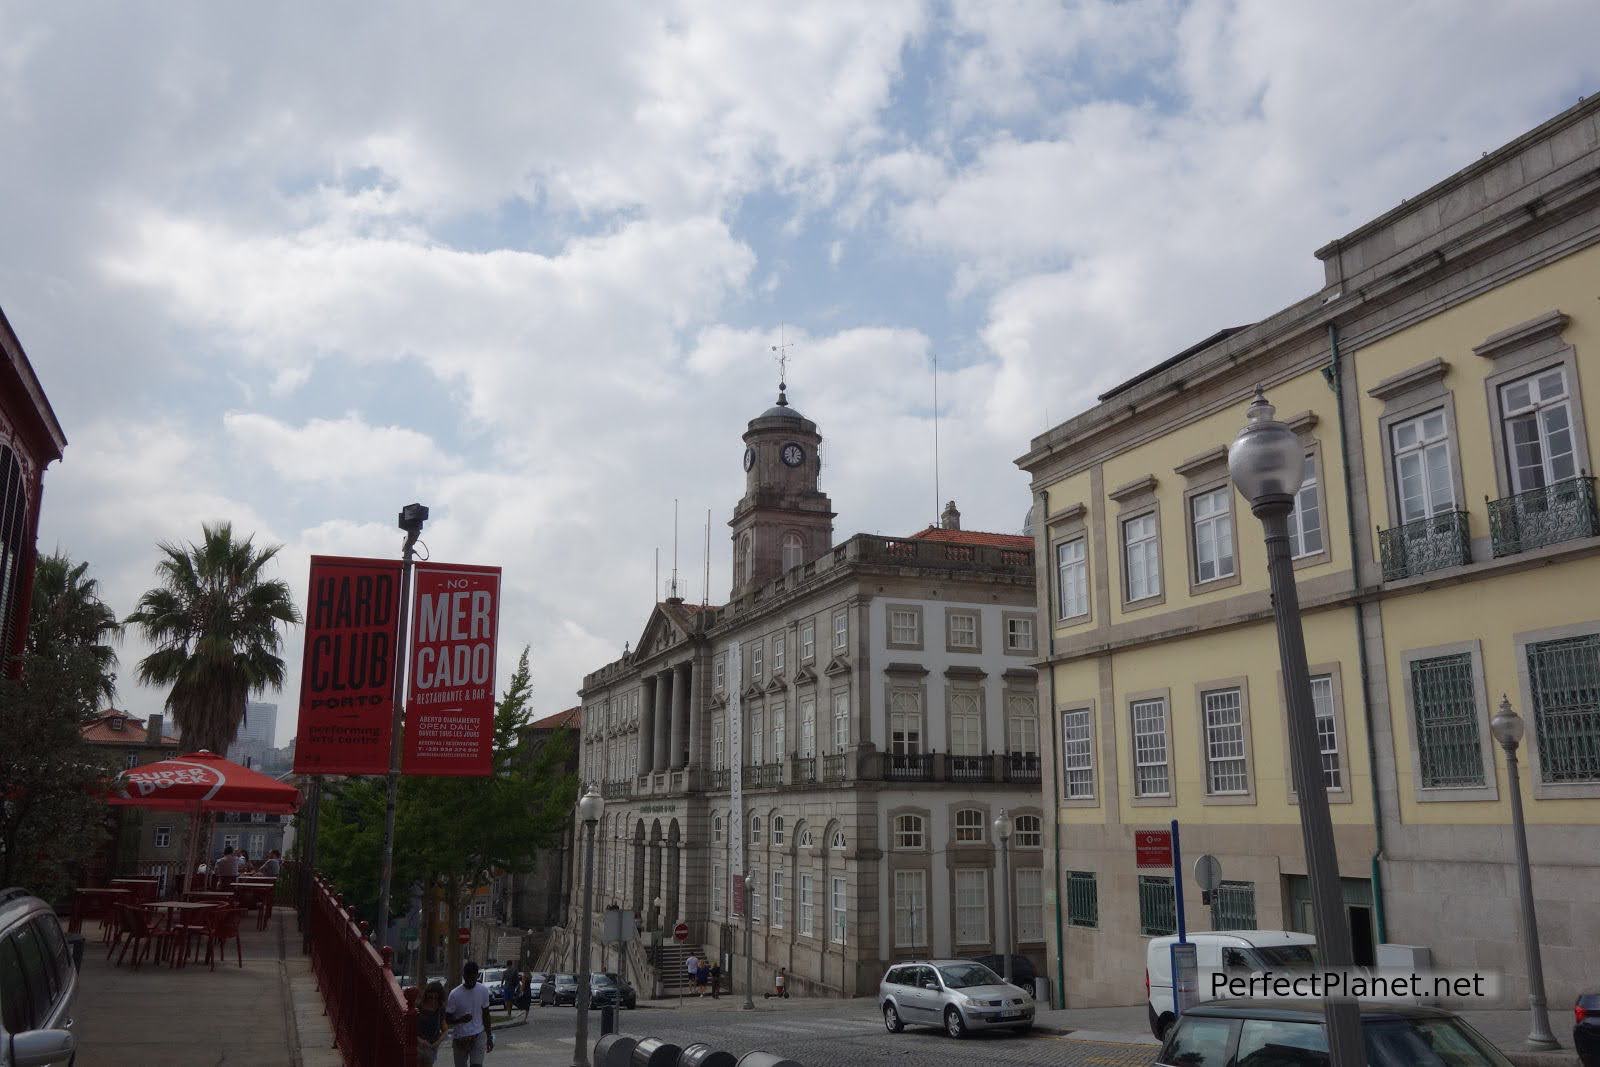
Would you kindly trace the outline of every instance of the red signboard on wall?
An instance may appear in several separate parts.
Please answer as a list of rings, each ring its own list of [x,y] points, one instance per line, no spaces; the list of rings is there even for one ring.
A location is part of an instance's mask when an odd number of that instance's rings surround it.
[[[735,917],[743,917],[745,913],[746,882],[744,874],[733,874],[732,878],[731,915]]]
[[[395,645],[399,605],[401,563],[397,560],[312,556],[311,561],[294,772],[304,774],[385,774],[389,769],[395,671],[399,658]]]
[[[500,568],[420,562],[414,568],[411,625],[412,636],[402,773],[417,775],[485,776],[491,774]]]
[[[1137,868],[1172,866],[1172,836],[1170,830],[1153,830],[1151,831],[1135,831],[1136,863]]]

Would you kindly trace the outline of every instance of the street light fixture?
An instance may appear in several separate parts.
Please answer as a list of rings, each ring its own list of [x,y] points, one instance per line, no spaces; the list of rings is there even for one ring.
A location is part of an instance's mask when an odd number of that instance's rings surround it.
[[[1530,1050],[1549,1050],[1561,1047],[1552,1032],[1547,1013],[1535,903],[1533,898],[1517,751],[1525,731],[1525,721],[1515,712],[1504,693],[1498,709],[1491,721],[1492,733],[1505,752],[1512,809],[1513,830],[1519,878],[1522,929],[1529,983],[1530,1031],[1526,1044]]]
[[[1293,784],[1296,790],[1311,893],[1316,940],[1324,962],[1330,970],[1348,970],[1353,964],[1352,946],[1342,896],[1335,843],[1323,777],[1304,638],[1289,543],[1288,520],[1303,480],[1305,449],[1294,430],[1274,418],[1274,409],[1258,387],[1247,413],[1248,422],[1228,449],[1230,478],[1263,524],[1269,580],[1285,691]],[[1366,1060],[1360,1029],[1359,1009],[1354,1000],[1327,998],[1324,1008],[1332,1067],[1360,1067]]]
[[[604,799],[590,784],[577,804],[578,817],[585,827],[585,862],[584,895],[579,956],[578,985],[575,1004],[577,1016],[572,1067],[589,1067],[587,1040],[591,981],[589,971],[592,927],[595,839],[596,829],[604,811]]]
[[[1013,975],[1012,957],[1013,953],[1013,932],[1010,917],[1012,896],[1009,854],[1009,843],[1014,830],[1014,823],[1006,809],[1002,809],[992,822],[993,831],[1000,848],[1001,858],[1003,897],[998,911],[1001,925],[1001,935],[999,939],[999,951],[1002,957],[1003,979],[1008,984],[1012,983]]]

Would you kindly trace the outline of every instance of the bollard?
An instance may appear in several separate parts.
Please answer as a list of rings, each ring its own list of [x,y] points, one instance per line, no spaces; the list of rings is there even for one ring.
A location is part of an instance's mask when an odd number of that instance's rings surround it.
[[[645,1038],[636,1044],[631,1055],[631,1067],[675,1067],[681,1051],[680,1046],[654,1038]]]
[[[726,1051],[713,1049],[710,1045],[703,1043],[697,1043],[684,1047],[678,1061],[678,1067],[736,1067],[737,1057]]]
[[[617,1029],[617,1008],[613,1005],[607,1005],[601,1009],[600,1032],[604,1035],[615,1033]]]
[[[592,1061],[593,1067],[630,1067],[631,1057],[637,1040],[629,1036],[613,1033],[600,1038],[594,1047]]]
[[[737,1061],[737,1067],[803,1067],[797,1061],[770,1053],[758,1051],[753,1051],[746,1054]]]

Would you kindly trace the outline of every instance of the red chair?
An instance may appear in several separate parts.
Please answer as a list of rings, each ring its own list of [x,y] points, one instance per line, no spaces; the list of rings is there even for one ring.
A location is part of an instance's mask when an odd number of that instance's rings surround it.
[[[207,960],[211,970],[215,970],[215,954],[225,953],[226,943],[231,939],[235,942],[238,966],[242,969],[242,941],[240,933],[240,923],[244,913],[243,908],[223,908],[210,913],[210,926],[207,937]]]
[[[156,920],[152,913],[132,906],[122,906],[122,951],[117,958],[116,965],[121,965],[130,948],[134,950],[133,967],[137,968],[143,958],[148,957],[153,947],[159,950],[171,935],[156,928]]]

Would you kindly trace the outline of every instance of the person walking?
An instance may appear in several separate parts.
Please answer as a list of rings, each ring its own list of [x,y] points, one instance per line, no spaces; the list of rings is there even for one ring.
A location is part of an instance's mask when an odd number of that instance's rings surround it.
[[[487,987],[478,981],[479,969],[476,963],[469,960],[462,966],[462,983],[451,990],[446,1001],[445,1019],[450,1025],[455,1067],[482,1067],[486,1053],[492,1051],[494,1046]]]
[[[417,1018],[418,1058],[419,1067],[432,1067],[436,1062],[439,1049],[444,1040],[446,1031],[445,1016],[445,993],[442,983],[433,980],[427,984],[418,1002]]]
[[[714,963],[711,968],[709,976],[711,985],[713,999],[720,999],[720,987],[722,976],[722,970],[719,963]]]
[[[517,964],[513,962],[508,964],[503,975],[501,989],[501,996],[505,1012],[509,1016],[513,1010],[516,995],[521,976]]]
[[[691,985],[695,985],[696,980],[698,973],[700,962],[697,956],[692,951],[685,961],[684,965],[686,974]],[[696,987],[694,995],[699,996],[699,991]]]

